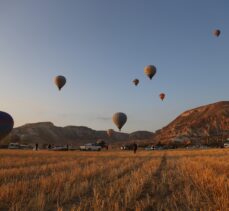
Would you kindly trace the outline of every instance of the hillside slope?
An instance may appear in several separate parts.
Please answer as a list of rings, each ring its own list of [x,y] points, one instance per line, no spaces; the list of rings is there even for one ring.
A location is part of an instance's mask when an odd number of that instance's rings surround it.
[[[203,106],[193,109],[184,112],[180,115],[173,121],[165,127],[157,131],[155,135],[154,140],[165,142],[175,140],[181,141],[185,140],[198,141],[206,137],[214,138],[215,137],[228,137],[229,133],[229,101],[222,101],[219,102]]]

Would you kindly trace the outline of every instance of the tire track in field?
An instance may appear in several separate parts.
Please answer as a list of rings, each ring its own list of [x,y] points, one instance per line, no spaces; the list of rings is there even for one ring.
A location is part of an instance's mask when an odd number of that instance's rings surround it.
[[[142,180],[147,174],[148,176],[147,169],[150,164],[154,165],[155,161],[147,157],[147,159],[144,158],[142,162],[137,165],[133,166],[124,174],[120,177],[115,180],[110,180],[112,181],[108,185],[100,187],[96,187],[93,195],[91,199],[89,198],[90,203],[84,202],[88,204],[85,206],[76,207],[79,209],[94,210],[99,210],[103,211],[110,210],[123,210],[131,205],[135,201],[135,197],[139,191],[138,191],[142,186]],[[143,177],[142,172],[144,175]]]
[[[139,197],[138,200],[140,200],[146,197],[146,195],[151,193],[151,195],[153,194],[151,184],[152,186],[152,181],[151,179],[153,179],[157,181],[159,181],[161,177],[162,173],[164,170],[167,164],[167,159],[166,155],[163,155],[159,166],[157,170],[156,171],[152,176],[152,178],[146,182],[144,186],[143,187],[142,192]]]
[[[160,165],[157,169],[152,175],[146,182],[143,187],[140,195],[137,199],[135,205],[136,207],[132,209],[127,209],[130,211],[130,210],[134,210],[139,207],[141,207],[140,211],[141,210],[148,211],[156,210],[160,210],[161,204],[163,204],[163,200],[171,194],[171,192],[168,185],[166,181],[168,168],[169,168],[167,162],[167,156],[168,155],[164,154],[161,159]]]
[[[63,204],[63,210],[70,210],[70,208],[74,206],[75,208],[81,206],[81,204],[87,204],[87,206],[89,210],[90,203],[92,200],[94,196],[93,190],[96,185],[97,182],[100,182],[100,187],[107,188],[112,185],[119,180],[120,180],[128,173],[133,172],[140,168],[144,162],[148,161],[150,159],[149,157],[146,161],[144,158],[139,158],[139,160],[131,165],[124,167],[120,172],[114,173],[114,174],[107,177],[107,175],[102,175],[104,176],[100,178],[100,181],[93,180],[91,184],[90,183],[90,188],[84,193],[79,197],[75,198],[68,202]],[[125,162],[121,163],[124,164],[124,163]],[[102,180],[102,184],[101,182]]]

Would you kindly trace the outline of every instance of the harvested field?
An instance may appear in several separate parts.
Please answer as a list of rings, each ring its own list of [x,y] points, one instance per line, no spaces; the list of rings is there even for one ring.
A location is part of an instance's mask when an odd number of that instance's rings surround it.
[[[135,154],[129,151],[124,152],[120,151],[102,152],[81,152],[77,151],[69,152],[28,151],[4,150],[0,150],[0,210],[96,210],[100,211],[115,210],[221,210],[229,210],[229,150],[225,149],[211,150],[189,150],[155,151],[140,151]]]

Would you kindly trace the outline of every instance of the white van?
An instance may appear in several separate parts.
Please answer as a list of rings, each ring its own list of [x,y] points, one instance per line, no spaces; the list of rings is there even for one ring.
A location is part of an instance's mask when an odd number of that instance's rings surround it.
[[[11,143],[8,145],[8,149],[20,149],[20,144],[18,143]]]
[[[90,144],[86,144],[82,146],[80,146],[80,150],[83,151],[99,151],[103,148],[100,146],[95,144],[89,143]]]
[[[225,143],[224,144],[224,148],[229,148],[229,142]]]

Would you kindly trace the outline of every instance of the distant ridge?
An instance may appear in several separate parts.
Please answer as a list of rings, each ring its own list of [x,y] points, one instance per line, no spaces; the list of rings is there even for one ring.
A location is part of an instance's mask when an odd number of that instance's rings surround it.
[[[56,126],[51,122],[39,122],[37,123],[33,123],[27,124],[13,129],[12,133],[8,137],[3,140],[1,144],[7,144],[11,142],[16,142],[29,144],[33,144],[37,143],[42,144],[71,144],[78,145],[90,142],[95,142],[100,139],[101,139],[108,143],[122,143],[137,140],[142,140],[151,139],[153,135],[153,132],[143,131],[137,131],[133,133],[127,134],[129,133],[114,132],[114,136],[110,137],[109,138],[106,131],[97,131],[87,127],[83,126],[70,126],[60,127]]]

